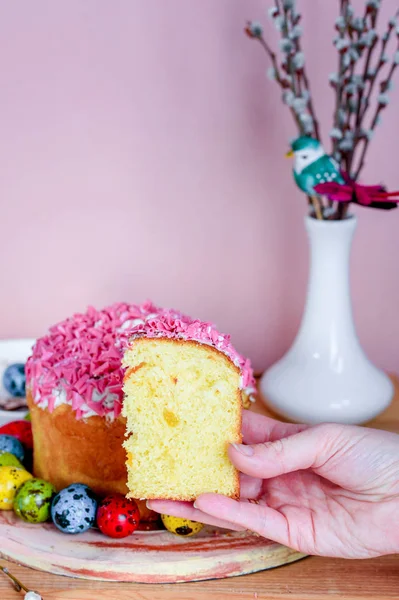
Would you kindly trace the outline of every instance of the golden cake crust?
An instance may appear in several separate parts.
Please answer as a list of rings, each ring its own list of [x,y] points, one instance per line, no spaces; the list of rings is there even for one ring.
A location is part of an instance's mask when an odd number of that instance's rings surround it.
[[[98,416],[77,420],[70,405],[62,404],[52,412],[38,407],[34,404],[30,390],[27,389],[27,400],[31,416],[34,442],[34,475],[50,482],[59,490],[73,483],[85,483],[97,494],[103,496],[114,493],[127,494],[126,452],[123,447],[126,423],[124,417],[120,416],[112,422]],[[142,520],[156,519],[157,515],[148,509],[143,502],[138,502]]]

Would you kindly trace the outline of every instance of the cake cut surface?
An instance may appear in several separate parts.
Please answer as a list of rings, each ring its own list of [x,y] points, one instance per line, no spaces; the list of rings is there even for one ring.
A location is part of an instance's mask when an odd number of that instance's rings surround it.
[[[178,335],[167,337],[148,337],[137,335],[124,354],[123,365],[125,369],[123,413],[127,421],[127,438],[124,443],[127,454],[127,461],[129,497],[144,499],[171,499],[192,501],[201,493],[214,492],[235,498],[239,497],[239,477],[227,454],[228,444],[241,442],[241,416],[242,412],[241,371],[228,356],[211,345],[192,340],[180,339]]]

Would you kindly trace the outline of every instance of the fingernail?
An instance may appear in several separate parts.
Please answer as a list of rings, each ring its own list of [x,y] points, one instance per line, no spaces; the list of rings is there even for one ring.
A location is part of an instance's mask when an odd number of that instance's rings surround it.
[[[152,510],[151,503],[150,501],[146,501],[146,507],[151,510]]]
[[[232,446],[240,453],[245,456],[253,456],[254,452],[253,448],[250,446],[249,446],[242,444],[237,444],[233,443]]]

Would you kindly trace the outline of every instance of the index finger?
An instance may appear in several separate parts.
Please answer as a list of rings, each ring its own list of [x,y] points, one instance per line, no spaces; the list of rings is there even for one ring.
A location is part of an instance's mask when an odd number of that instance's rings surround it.
[[[257,444],[284,438],[300,432],[307,428],[307,425],[299,424],[284,423],[266,416],[244,409],[242,419],[242,428],[243,442],[247,444]]]

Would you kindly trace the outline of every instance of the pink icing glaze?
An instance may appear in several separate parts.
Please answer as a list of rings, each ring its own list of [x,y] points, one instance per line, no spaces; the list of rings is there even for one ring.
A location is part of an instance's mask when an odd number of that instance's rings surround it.
[[[150,318],[142,324],[137,325],[132,332],[132,339],[143,336],[151,338],[162,337],[189,340],[194,340],[204,344],[210,345],[227,355],[241,371],[241,386],[250,394],[255,393],[255,382],[250,362],[239,354],[230,342],[230,336],[219,332],[211,323],[203,322],[191,319],[182,315],[178,316],[172,313],[160,313],[155,318]]]
[[[160,309],[148,301],[141,305],[118,303],[99,311],[90,306],[85,314],[77,314],[51,327],[47,335],[37,340],[33,352],[26,365],[27,383],[36,404],[52,412],[60,396],[75,412],[78,419],[95,414],[110,418],[119,417],[123,398],[122,386],[124,371],[121,364],[122,358],[130,339],[138,336],[178,338],[197,341],[211,345],[230,357],[241,370],[241,385],[250,396],[255,390],[255,384],[250,363],[238,354],[231,344],[228,336],[219,333],[211,324],[193,320],[177,311]]]

